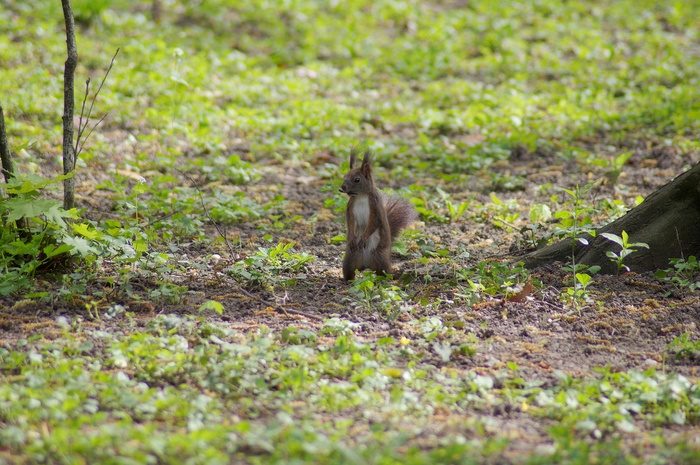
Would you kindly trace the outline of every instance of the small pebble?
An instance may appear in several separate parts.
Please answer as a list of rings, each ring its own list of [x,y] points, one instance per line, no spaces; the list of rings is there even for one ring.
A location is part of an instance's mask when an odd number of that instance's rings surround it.
[[[659,363],[655,360],[651,359],[645,359],[642,365],[645,369],[655,368],[658,364]]]

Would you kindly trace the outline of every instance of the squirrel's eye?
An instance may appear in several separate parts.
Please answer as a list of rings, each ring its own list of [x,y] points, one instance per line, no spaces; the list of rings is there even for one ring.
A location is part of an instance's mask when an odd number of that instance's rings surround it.
[[[360,177],[356,177],[354,180],[355,183],[359,183],[360,181]]]

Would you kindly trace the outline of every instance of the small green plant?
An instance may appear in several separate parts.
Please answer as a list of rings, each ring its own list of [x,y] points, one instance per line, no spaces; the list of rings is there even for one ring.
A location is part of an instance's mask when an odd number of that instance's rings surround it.
[[[154,299],[156,301],[172,304],[176,304],[183,301],[185,292],[189,289],[185,286],[181,286],[168,282],[158,282],[158,287],[154,289],[149,290],[148,295],[150,299]]]
[[[564,205],[565,208],[554,213],[554,218],[559,220],[559,226],[553,230],[553,235],[561,237],[568,237],[576,239],[583,245],[588,245],[588,240],[578,237],[585,234],[594,235],[594,228],[592,218],[594,211],[593,206],[585,201],[585,198],[592,188],[594,184],[588,184],[583,187],[577,186],[573,189],[561,189],[568,197],[568,201]]]
[[[458,282],[466,281],[467,286],[460,285],[460,291],[455,295],[468,302],[473,303],[482,299],[483,295],[509,297],[516,293],[515,288],[519,285],[528,281],[530,275],[521,262],[515,266],[492,260],[479,261],[476,268],[467,267],[456,268],[455,275]]]
[[[200,313],[207,310],[211,310],[220,315],[222,315],[224,310],[224,306],[220,302],[213,300],[208,300],[199,306],[198,310]]]
[[[348,320],[337,318],[332,318],[324,321],[323,327],[319,332],[320,335],[337,336],[349,336],[354,334],[354,331],[360,329],[362,325]]]
[[[293,326],[288,326],[281,330],[280,341],[285,344],[297,345],[302,344],[308,344],[313,345],[317,338],[317,334],[311,330],[303,329],[299,329]]]
[[[3,215],[0,231],[0,269],[3,275],[0,285],[0,295],[6,295],[17,292],[30,286],[37,271],[43,267],[47,267],[50,263],[68,259],[69,255],[83,252],[75,247],[71,240],[70,227],[66,220],[77,220],[79,216],[77,210],[64,210],[59,201],[44,198],[45,189],[54,184],[60,182],[69,176],[60,176],[55,179],[45,179],[35,175],[28,174],[17,177],[2,185],[8,197],[0,196],[0,211]]]
[[[612,185],[615,185],[619,177],[622,172],[624,166],[634,153],[628,150],[628,152],[624,152],[616,156],[610,160],[605,174],[606,177]]]
[[[700,289],[700,263],[695,256],[689,256],[687,260],[680,258],[676,258],[669,260],[672,267],[664,270],[660,270],[655,273],[656,277],[671,283],[679,289],[687,288],[692,291]]]
[[[296,253],[290,252],[296,242],[291,241],[287,242],[279,242],[275,247],[259,247],[257,252],[245,259],[234,263],[228,273],[238,281],[250,285],[272,290],[274,286],[279,284],[286,286],[295,284],[309,264],[314,261],[315,256],[305,253]]]
[[[350,299],[351,305],[367,310],[379,310],[387,319],[392,320],[398,316],[399,311],[409,305],[410,297],[406,291],[394,283],[389,276],[384,276],[378,275],[371,271],[365,271],[359,274],[353,282],[353,286],[349,289],[349,293],[354,297]]]
[[[580,157],[580,159],[600,168],[604,170],[604,176],[611,185],[615,185],[626,163],[632,156],[634,152],[628,151],[612,157],[597,155],[599,154],[590,153],[585,156]]]
[[[442,363],[448,363],[454,356],[459,357],[472,357],[477,353],[476,344],[476,337],[472,334],[466,334],[459,330],[461,326],[459,321],[444,321],[438,317],[435,316],[409,322],[409,326],[414,327],[418,335],[413,341],[415,346],[427,351],[431,351],[439,358]]]
[[[449,217],[443,214],[441,206],[442,201],[437,198],[433,194],[423,187],[412,189],[413,196],[410,200],[416,210],[424,221],[429,222],[433,221],[441,223],[445,223],[449,221]]]
[[[534,248],[540,248],[547,244],[552,234],[547,231],[546,223],[552,219],[552,213],[550,207],[545,204],[535,204],[530,208],[529,215],[529,224],[520,229],[520,233],[529,247]]]
[[[535,223],[533,224],[529,224],[520,229],[520,233],[526,246],[530,248],[537,249],[545,246],[549,241],[550,234],[546,233],[546,228],[540,223]],[[540,235],[541,231],[545,231],[545,235]]]
[[[506,227],[516,229],[513,223],[519,218],[520,214],[518,210],[518,202],[514,199],[504,200],[500,198],[494,193],[490,193],[490,198],[493,204],[492,207],[495,213],[493,222],[494,226],[501,228]]]
[[[470,202],[466,201],[457,203],[453,202],[450,194],[439,187],[437,187],[436,190],[441,200],[444,204],[447,209],[448,214],[446,215],[449,219],[450,223],[457,222],[464,214],[470,206]]]
[[[597,265],[589,266],[580,263],[572,265],[563,266],[562,270],[572,273],[574,281],[573,286],[566,289],[566,293],[562,295],[563,301],[570,303],[575,307],[579,307],[584,304],[589,304],[592,302],[587,289],[592,281],[592,275],[596,274],[601,268]]]
[[[600,270],[599,266],[588,267],[577,264],[576,259],[577,243],[585,247],[590,243],[584,235],[595,237],[591,216],[593,211],[592,206],[584,203],[584,198],[594,184],[588,184],[582,188],[578,185],[573,189],[562,189],[562,191],[570,197],[570,209],[556,212],[554,216],[560,220],[561,227],[554,233],[571,239],[571,265],[563,269],[572,273],[573,288],[567,289],[566,296],[576,310],[580,311],[581,303],[588,303],[587,287],[591,281],[591,275]]]
[[[666,351],[676,359],[687,359],[694,362],[700,361],[700,340],[694,342],[690,340],[691,333],[687,332],[678,336],[667,346]]]
[[[616,265],[618,274],[623,269],[626,271],[630,271],[629,267],[623,263],[624,259],[631,254],[637,251],[636,249],[643,248],[649,248],[648,244],[644,243],[629,243],[629,237],[626,231],[622,231],[621,236],[619,236],[613,233],[602,233],[601,236],[608,240],[617,244],[622,248],[619,252],[607,251],[606,256]]]

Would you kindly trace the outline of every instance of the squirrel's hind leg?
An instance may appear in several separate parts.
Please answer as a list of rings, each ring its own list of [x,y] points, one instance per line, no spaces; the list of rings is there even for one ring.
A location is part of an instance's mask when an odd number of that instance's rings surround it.
[[[348,281],[354,279],[356,270],[362,271],[364,268],[361,255],[354,253],[349,252],[351,251],[346,251],[345,257],[343,259],[342,267],[343,277],[345,281]]]
[[[377,248],[377,254],[373,256],[371,260],[368,268],[370,269],[379,275],[392,274],[393,270],[391,264],[390,250],[382,251],[380,252]]]

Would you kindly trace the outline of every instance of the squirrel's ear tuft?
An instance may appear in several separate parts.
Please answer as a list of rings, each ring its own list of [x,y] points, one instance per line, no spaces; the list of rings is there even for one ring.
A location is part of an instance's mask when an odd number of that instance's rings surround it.
[[[354,169],[360,154],[364,151],[363,157],[360,168],[363,173],[369,173],[372,160],[373,156],[371,150],[363,144],[357,145],[352,148],[350,154],[349,168]]]
[[[349,168],[352,169],[354,168],[357,158],[358,152],[357,147],[353,147],[350,153]]]
[[[371,151],[370,149],[366,149],[364,155],[362,163],[361,168],[362,173],[366,175],[368,178],[371,172],[371,165],[373,156]]]

